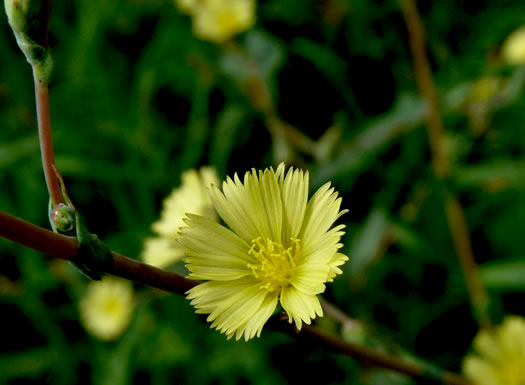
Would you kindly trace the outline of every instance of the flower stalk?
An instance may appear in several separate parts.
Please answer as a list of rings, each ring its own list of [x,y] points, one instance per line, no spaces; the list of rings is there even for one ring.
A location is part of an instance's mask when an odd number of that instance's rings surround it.
[[[42,162],[45,179],[51,201],[54,206],[65,202],[62,193],[61,188],[57,174],[58,172],[56,168],[51,131],[51,126],[49,102],[49,89],[47,85],[42,85],[35,78],[35,96],[36,100],[39,135]]]
[[[435,378],[436,368],[430,373],[426,367],[418,363],[408,362],[388,353],[377,351],[364,346],[343,341],[339,337],[329,334],[311,326],[304,325],[300,332],[291,324],[286,317],[272,318],[269,323],[270,327],[299,339],[308,339],[315,342],[330,351],[352,357],[371,365],[385,368],[414,377],[425,378]],[[0,236],[26,247],[33,249],[56,258],[72,261],[78,253],[78,242],[76,238],[55,233],[4,212],[0,211]],[[112,263],[107,269],[106,273],[155,288],[183,296],[190,289],[196,286],[200,282],[188,279],[176,273],[165,271],[129,258],[112,251]],[[473,385],[469,381],[454,373],[438,370],[439,377],[445,385]]]
[[[4,0],[8,20],[20,48],[33,70],[39,137],[44,174],[51,202],[54,205],[65,203],[56,169],[51,132],[51,126],[49,102],[49,84],[52,78],[53,66],[53,60],[48,48],[48,30],[50,10],[50,0]]]

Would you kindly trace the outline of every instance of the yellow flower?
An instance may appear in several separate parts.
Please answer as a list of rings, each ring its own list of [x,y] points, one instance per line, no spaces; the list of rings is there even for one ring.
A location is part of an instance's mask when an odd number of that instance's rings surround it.
[[[87,290],[83,297],[79,303],[80,319],[83,324],[89,333],[102,340],[108,341],[116,339],[120,336],[130,323],[135,305],[134,295],[132,286],[130,282],[112,277],[105,276],[101,281],[91,281],[88,285]]]
[[[174,189],[169,196],[165,199],[160,219],[152,225],[152,230],[159,236],[152,238],[146,239],[142,255],[142,259],[147,263],[160,268],[164,268],[182,258],[184,254],[183,249],[176,241],[179,229],[184,226],[184,218],[187,212],[202,215],[216,221],[217,217],[206,189],[212,184],[218,184],[219,182],[216,171],[213,167],[202,167],[198,173],[196,170],[189,170],[183,173],[182,178],[182,185]]]
[[[200,4],[202,0],[175,0],[175,3],[178,8],[183,12],[191,14]]]
[[[183,11],[192,15],[193,27],[195,35],[203,39],[218,43],[222,43],[236,35],[252,27],[255,22],[255,16],[256,4],[254,0],[176,0],[177,6]]]
[[[343,272],[338,268],[349,258],[338,252],[344,224],[330,229],[333,224],[346,210],[340,211],[341,200],[329,183],[322,186],[308,202],[308,172],[291,168],[285,176],[284,164],[280,164],[276,171],[270,168],[258,173],[254,170],[245,174],[244,183],[237,176],[224,182],[222,192],[214,185],[210,191],[212,202],[229,229],[204,217],[191,214],[186,222],[188,226],[181,229],[180,243],[184,246],[188,256],[185,260],[190,273],[190,278],[207,281],[188,291],[188,297],[198,313],[209,314],[208,319],[212,327],[231,337],[250,339],[261,334],[261,329],[280,303],[299,330],[303,323],[310,324],[312,318],[324,315],[317,295],[325,291],[325,284]]]
[[[474,340],[473,345],[477,354],[469,354],[465,359],[463,363],[463,371],[468,378],[476,385],[521,385],[525,383],[525,320],[517,316],[507,316],[502,325],[493,330],[483,330],[478,333]]]
[[[516,65],[525,64],[525,26],[522,26],[510,34],[505,41],[502,48],[501,53],[502,57],[504,61],[510,64]]]

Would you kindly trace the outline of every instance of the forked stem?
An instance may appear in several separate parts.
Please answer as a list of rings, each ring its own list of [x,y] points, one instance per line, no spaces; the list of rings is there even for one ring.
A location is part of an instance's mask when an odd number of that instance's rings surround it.
[[[473,385],[469,381],[458,375],[433,368],[431,371],[425,366],[398,358],[394,355],[342,340],[340,337],[329,334],[311,326],[304,325],[300,333],[285,317],[271,319],[268,325],[295,338],[312,340],[330,351],[352,357],[371,365],[386,368],[415,377],[439,378],[444,384],[453,385]],[[75,259],[78,252],[78,242],[76,238],[55,233],[0,211],[0,237],[4,238],[54,257],[71,261]],[[198,281],[190,280],[176,273],[165,271],[129,258],[114,252],[112,264],[106,272],[113,275],[156,288],[180,295],[184,295],[188,290],[197,285]]]

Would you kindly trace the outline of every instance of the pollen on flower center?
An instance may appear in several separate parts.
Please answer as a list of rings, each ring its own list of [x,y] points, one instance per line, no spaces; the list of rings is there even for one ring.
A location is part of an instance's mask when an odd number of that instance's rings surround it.
[[[259,263],[251,264],[246,264],[250,268],[255,278],[261,281],[261,288],[272,292],[282,287],[289,285],[294,275],[296,266],[296,257],[300,250],[300,240],[291,237],[291,246],[285,248],[282,243],[273,241],[269,239],[264,240],[260,237],[252,240],[252,245],[248,253],[256,258]]]

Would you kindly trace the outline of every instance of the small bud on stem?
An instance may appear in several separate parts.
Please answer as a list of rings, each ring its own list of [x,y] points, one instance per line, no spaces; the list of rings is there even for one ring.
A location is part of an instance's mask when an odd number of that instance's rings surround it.
[[[36,82],[41,85],[48,85],[51,79],[53,66],[53,61],[47,46],[47,36],[49,9],[49,2],[44,0],[4,0],[7,17],[18,44],[25,56],[27,61],[31,64]]]
[[[67,205],[63,203],[59,203],[50,210],[49,217],[51,224],[55,232],[68,233],[75,229],[75,214],[73,210]]]

